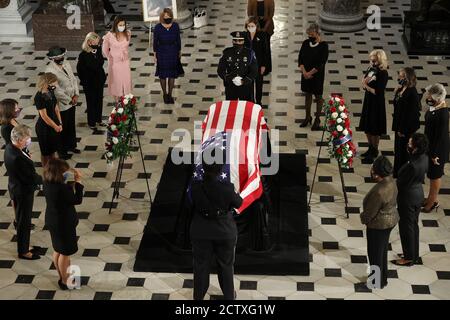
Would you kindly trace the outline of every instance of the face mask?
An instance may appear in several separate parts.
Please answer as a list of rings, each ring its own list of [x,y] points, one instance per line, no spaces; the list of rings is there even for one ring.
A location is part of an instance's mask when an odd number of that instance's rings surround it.
[[[48,90],[51,91],[53,91],[57,88],[54,86],[48,86]]]
[[[166,18],[162,20],[165,22],[163,23],[168,24],[172,23],[172,18]]]
[[[101,47],[98,45],[90,45],[91,48],[95,50],[99,49]]]
[[[402,86],[406,83],[406,79],[398,79],[398,83],[401,87]]]
[[[316,38],[314,37],[310,37],[312,36],[308,37],[308,38],[310,42],[310,43],[314,44],[316,42]]]
[[[407,147],[407,151],[411,156],[413,154],[414,150],[412,147],[408,146]]]
[[[256,27],[248,27],[248,31],[251,33],[255,33],[256,31]]]
[[[19,117],[22,110],[22,108],[20,108],[16,110],[14,116],[14,118],[18,118]]]
[[[64,58],[62,58],[60,59],[54,60],[55,63],[59,65],[62,65],[64,61]]]
[[[32,141],[31,142],[31,137],[29,137],[26,142],[25,148],[26,147],[28,150],[30,148]]]
[[[233,43],[233,46],[236,48],[242,48],[243,46],[243,44],[239,43]]]
[[[371,66],[376,68],[377,66],[378,68],[378,63],[376,62],[371,62],[371,64],[370,62]]]
[[[124,32],[125,30],[125,26],[118,26],[118,31],[120,32]]]
[[[434,100],[430,99],[428,99],[427,98],[426,103],[429,107],[434,107],[435,103]]]

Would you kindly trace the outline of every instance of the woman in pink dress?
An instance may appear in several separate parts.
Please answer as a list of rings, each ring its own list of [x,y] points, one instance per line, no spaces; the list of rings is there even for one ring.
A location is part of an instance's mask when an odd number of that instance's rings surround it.
[[[117,101],[119,97],[126,95],[131,93],[132,86],[131,79],[131,74],[128,50],[132,33],[127,29],[125,20],[119,16],[117,16],[114,21],[112,29],[103,38],[103,47],[102,45],[103,54],[108,60],[108,89],[110,95],[114,96],[115,100]]]

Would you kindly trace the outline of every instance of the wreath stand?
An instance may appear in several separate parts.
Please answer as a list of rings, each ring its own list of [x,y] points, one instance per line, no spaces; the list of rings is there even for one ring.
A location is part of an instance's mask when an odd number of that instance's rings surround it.
[[[319,149],[316,162],[315,167],[312,183],[308,201],[308,208],[311,212],[310,202],[311,204],[311,199],[313,192],[316,176],[319,163],[319,160],[326,130],[326,126],[324,124]],[[347,193],[345,187],[345,183],[342,169],[338,161],[337,162],[340,178],[342,190],[344,196],[345,208],[347,219],[349,218],[348,202],[348,198]]]
[[[126,143],[129,145],[131,144],[133,137],[132,131],[133,127],[136,133],[138,144],[138,149],[139,149],[145,177],[148,192],[150,200],[150,208],[153,203],[149,185],[148,177],[145,164],[140,138],[140,134],[139,134],[135,112],[133,111],[131,119],[128,130],[127,139]],[[113,193],[112,198],[110,204],[109,213],[110,215],[114,204],[114,199],[118,199],[120,195],[120,189],[122,177],[125,161],[125,155],[120,156],[115,181],[113,185]]]

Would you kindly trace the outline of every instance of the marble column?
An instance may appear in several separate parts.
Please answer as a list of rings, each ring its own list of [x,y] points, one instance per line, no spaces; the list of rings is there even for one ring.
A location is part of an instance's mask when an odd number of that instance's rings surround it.
[[[177,21],[181,29],[185,29],[190,28],[193,24],[193,19],[192,14],[188,8],[186,2],[186,0],[177,0]]]
[[[363,18],[363,14],[360,7],[360,0],[323,0],[323,8],[319,15],[321,29],[334,32],[352,32],[359,31],[367,27]]]
[[[32,21],[31,21],[33,10],[31,6],[24,0],[0,0],[0,41],[13,42],[33,42],[32,29]]]

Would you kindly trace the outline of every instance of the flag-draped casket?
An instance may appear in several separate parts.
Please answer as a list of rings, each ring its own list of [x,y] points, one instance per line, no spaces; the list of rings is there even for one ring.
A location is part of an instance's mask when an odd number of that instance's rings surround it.
[[[261,106],[250,102],[238,100],[240,101],[223,101],[217,102],[211,105],[205,118],[202,124],[202,146],[199,154],[211,146],[219,147],[227,151],[227,160],[219,179],[227,180],[233,184],[237,193],[243,198],[243,205],[237,210],[238,214],[242,212],[256,200],[259,199],[263,192],[263,188],[261,180],[260,159],[260,153],[262,145],[262,133],[268,129]],[[195,172],[194,170],[194,180],[200,180],[202,171],[198,156]]]

